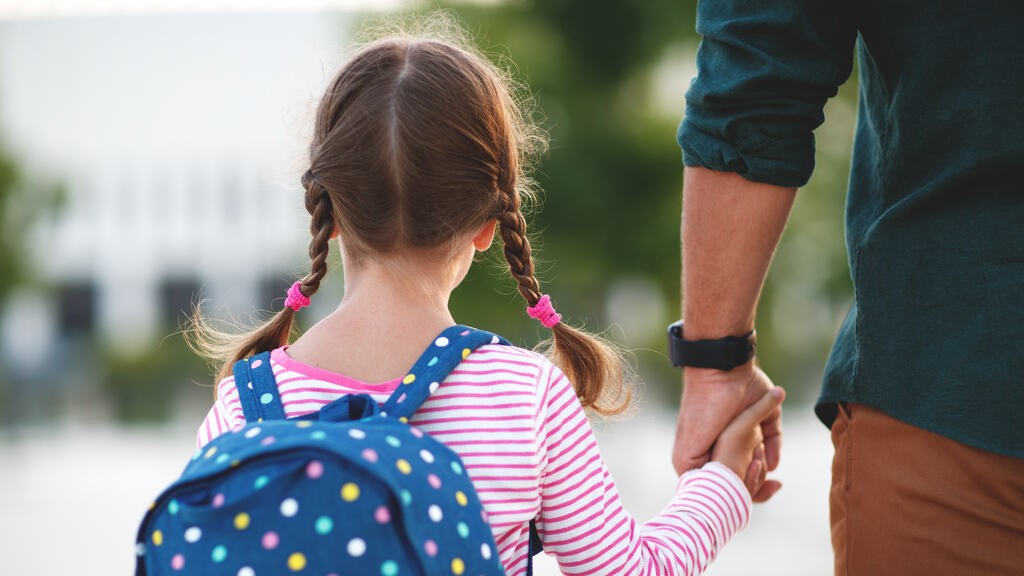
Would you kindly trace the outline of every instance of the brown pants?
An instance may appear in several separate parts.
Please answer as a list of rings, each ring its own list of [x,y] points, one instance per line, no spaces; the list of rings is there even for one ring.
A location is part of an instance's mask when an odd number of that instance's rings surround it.
[[[832,536],[836,576],[934,575],[1024,575],[1024,460],[993,454],[967,446],[894,419],[865,405],[849,404],[841,407],[831,430],[835,451],[830,499]]]

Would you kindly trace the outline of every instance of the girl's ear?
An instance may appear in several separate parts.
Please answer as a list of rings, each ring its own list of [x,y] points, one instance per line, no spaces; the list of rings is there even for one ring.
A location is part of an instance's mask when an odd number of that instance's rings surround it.
[[[497,222],[496,219],[491,219],[481,226],[471,240],[476,250],[482,252],[487,250],[491,246],[494,236]]]

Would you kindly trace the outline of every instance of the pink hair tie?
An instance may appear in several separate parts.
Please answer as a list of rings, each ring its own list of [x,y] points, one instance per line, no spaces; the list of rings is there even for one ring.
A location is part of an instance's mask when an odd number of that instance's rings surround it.
[[[288,290],[285,305],[295,311],[307,306],[310,304],[310,298],[305,295],[301,292],[301,282],[296,281]]]
[[[545,294],[541,296],[535,305],[527,307],[527,312],[529,316],[540,321],[543,326],[550,329],[561,321],[561,315],[555,312],[549,296]]]

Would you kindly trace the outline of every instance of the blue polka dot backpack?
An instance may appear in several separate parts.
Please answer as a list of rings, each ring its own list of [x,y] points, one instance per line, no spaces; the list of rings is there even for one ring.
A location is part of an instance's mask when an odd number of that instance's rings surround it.
[[[305,417],[286,420],[267,352],[236,362],[233,370],[247,424],[240,430],[220,435],[194,456],[179,479],[163,492],[147,513],[137,534],[137,575],[191,574],[198,575],[258,576],[293,574],[316,576],[494,575],[505,574],[484,510],[458,456],[440,442],[406,422],[452,369],[474,349],[486,343],[508,343],[495,335],[463,326],[452,326],[435,339],[382,407],[366,394],[348,395]],[[535,529],[531,523],[531,556],[539,550]]]

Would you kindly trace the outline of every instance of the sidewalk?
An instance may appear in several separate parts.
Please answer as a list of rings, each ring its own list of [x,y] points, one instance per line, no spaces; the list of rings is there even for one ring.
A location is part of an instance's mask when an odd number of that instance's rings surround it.
[[[179,473],[193,451],[194,430],[184,425],[136,429],[66,424],[54,429],[23,432],[18,438],[0,437],[0,574],[45,576],[59,574],[112,575],[133,573],[133,546],[137,524],[152,498]],[[770,503],[756,506],[751,527],[728,546],[709,571],[712,576],[749,575],[819,576],[831,573],[827,499],[831,447],[826,430],[814,420],[810,408],[789,405],[785,423],[785,455],[777,475],[787,485]],[[673,429],[673,414],[644,411],[626,422],[596,424],[602,450],[628,509],[639,519],[651,518],[670,497],[675,482],[669,459]],[[538,576],[558,575],[557,567],[551,557],[538,559]]]

